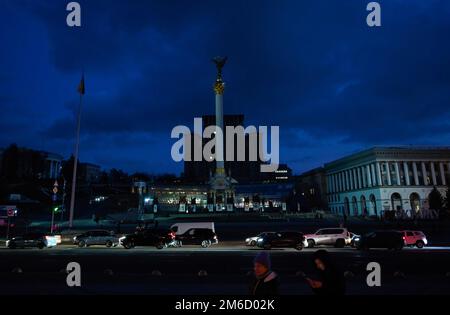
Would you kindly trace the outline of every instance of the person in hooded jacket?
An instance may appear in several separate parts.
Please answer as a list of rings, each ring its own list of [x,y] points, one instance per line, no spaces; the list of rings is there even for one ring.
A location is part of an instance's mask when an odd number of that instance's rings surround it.
[[[313,260],[314,266],[318,273],[318,279],[314,280],[307,277],[306,280],[316,295],[344,295],[346,290],[345,279],[343,274],[335,265],[332,261],[329,253],[325,250],[317,250],[313,255]]]
[[[260,295],[273,296],[278,295],[278,277],[276,273],[271,270],[271,262],[269,254],[266,252],[261,252],[257,254],[254,260],[254,271],[255,279],[252,284],[250,288],[250,295],[262,296]]]

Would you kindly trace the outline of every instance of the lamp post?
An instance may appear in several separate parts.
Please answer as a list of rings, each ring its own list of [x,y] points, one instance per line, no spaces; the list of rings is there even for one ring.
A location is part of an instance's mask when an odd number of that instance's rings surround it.
[[[50,231],[51,235],[53,233],[54,225],[54,215],[58,208],[56,207],[55,209],[55,205],[57,200],[58,186],[59,186],[57,181],[55,179],[55,182],[53,186],[52,205],[53,203],[52,211],[51,226]]]
[[[65,207],[66,188],[66,180],[64,177],[63,189],[62,206],[61,211],[61,215],[60,224],[64,223],[63,222],[63,216],[66,208]]]

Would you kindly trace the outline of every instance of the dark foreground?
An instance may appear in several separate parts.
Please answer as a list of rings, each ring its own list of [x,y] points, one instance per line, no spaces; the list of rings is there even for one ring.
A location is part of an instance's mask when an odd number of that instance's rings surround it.
[[[257,250],[230,243],[207,249],[195,247],[186,247],[179,249],[170,248],[161,250],[146,248],[139,248],[128,250],[117,248],[108,249],[100,247],[82,249],[64,246],[58,248],[39,250],[35,249],[17,250],[0,249],[0,294],[167,294],[171,295],[246,294],[251,275],[252,260]],[[450,294],[450,249],[446,247],[437,247],[419,250],[410,248],[397,252],[384,250],[360,251],[351,248],[339,249],[329,248],[336,262],[347,276],[348,294]],[[280,294],[296,295],[312,293],[297,272],[302,271],[313,277],[311,258],[315,249],[307,249],[300,252],[289,250],[271,250],[273,269],[280,275]],[[71,288],[66,285],[66,267],[69,262],[78,262],[81,266],[81,288]],[[377,262],[381,265],[382,279],[381,287],[368,287],[366,283],[366,267],[369,262]]]

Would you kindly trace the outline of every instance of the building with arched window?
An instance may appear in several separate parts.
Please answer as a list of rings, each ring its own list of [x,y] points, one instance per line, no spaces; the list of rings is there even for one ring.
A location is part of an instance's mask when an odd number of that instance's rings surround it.
[[[417,212],[423,209],[429,209],[428,197],[434,186],[444,195],[450,180],[450,147],[375,147],[337,160],[324,165],[326,181],[328,207],[331,212],[351,216],[359,215],[380,216],[384,211],[395,210],[403,210],[409,213]]]

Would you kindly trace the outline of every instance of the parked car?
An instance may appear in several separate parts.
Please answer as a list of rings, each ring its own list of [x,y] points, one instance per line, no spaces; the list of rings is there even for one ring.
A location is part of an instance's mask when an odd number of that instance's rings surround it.
[[[305,237],[308,247],[311,248],[318,245],[332,245],[336,247],[343,247],[351,242],[351,238],[350,234],[347,229],[343,228],[325,228],[323,229],[318,229],[315,233],[311,234],[306,234]]]
[[[246,238],[245,242],[246,244],[246,246],[256,246],[257,240],[257,239],[262,237],[269,232],[263,232],[258,235],[254,237]]]
[[[404,244],[402,233],[395,231],[376,231],[364,235],[359,238],[355,238],[355,244],[356,248],[360,249],[381,248],[400,250],[403,248]]]
[[[91,231],[88,231],[74,237],[72,242],[79,247],[85,247],[93,245],[104,245],[108,247],[116,246],[119,242],[118,237],[111,232],[104,230],[95,230]]]
[[[129,249],[133,248],[136,246],[154,246],[158,249],[162,249],[174,240],[174,234],[170,232],[164,231],[160,231],[152,229],[148,229],[124,236],[119,239],[119,244],[123,246],[124,248]]]
[[[6,247],[13,249],[18,248],[35,247],[41,249],[45,248],[45,247],[49,248],[57,246],[57,237],[43,233],[37,232],[33,232],[31,233],[27,233],[22,236],[17,236],[10,239],[6,241]]]
[[[428,244],[427,238],[426,237],[424,233],[420,231],[413,231],[407,230],[409,231],[404,230],[406,231],[399,231],[402,233],[405,247],[406,246],[415,246],[418,248],[422,248]]]
[[[304,247],[304,243],[305,239],[303,234],[299,232],[293,232],[288,231],[284,232],[266,233],[261,237],[257,239],[256,245],[261,248],[267,249],[276,248],[294,248],[301,251]]]
[[[170,228],[170,230],[176,233],[176,235],[181,235],[185,234],[188,230],[196,228],[197,229],[209,229],[213,231],[211,232],[215,232],[215,229],[214,222],[185,222],[181,223],[177,223],[173,224]]]
[[[191,228],[184,233],[180,235],[176,235],[176,239],[180,245],[201,245],[201,247],[206,248],[214,244],[218,244],[218,238],[215,232],[208,228]]]

